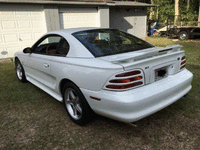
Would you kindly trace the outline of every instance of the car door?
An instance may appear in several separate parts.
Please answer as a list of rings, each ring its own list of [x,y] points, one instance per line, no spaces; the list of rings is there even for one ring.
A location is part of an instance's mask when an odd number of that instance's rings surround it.
[[[32,53],[28,56],[26,57],[28,58],[27,63],[26,63],[28,67],[26,67],[26,74],[29,78],[29,79],[38,84],[43,84],[43,86],[47,86],[48,88],[52,88],[53,84],[53,80],[54,80],[51,74],[51,61],[53,56],[57,55],[56,49],[58,45],[60,40],[63,37],[61,37],[57,35],[48,35],[39,40],[32,48]]]

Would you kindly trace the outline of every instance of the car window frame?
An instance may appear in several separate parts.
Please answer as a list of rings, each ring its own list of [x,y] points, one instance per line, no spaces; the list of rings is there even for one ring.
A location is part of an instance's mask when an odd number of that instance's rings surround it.
[[[128,37],[129,35],[135,42],[135,40],[140,41],[147,44],[148,47],[146,48],[151,48],[155,47],[155,46],[148,42],[131,34],[128,33],[117,29],[107,28],[103,29],[105,28],[99,28],[101,29],[84,30],[78,31],[71,34],[83,45],[83,46],[87,48],[90,53],[96,58],[101,57],[109,56],[113,55],[126,53],[131,52],[138,51],[146,49],[145,47],[140,49],[135,49],[128,51],[121,51],[118,53],[112,53],[113,50],[111,48],[109,49],[104,49],[107,51],[107,55],[106,53],[102,53],[103,50],[99,50],[98,51],[99,47],[96,47],[95,46],[97,45],[89,43],[86,39],[86,42],[81,40],[82,39],[78,37],[78,34],[87,34],[87,33],[91,34],[93,31],[93,34],[106,30],[105,31],[107,30],[107,32],[118,32],[118,33],[114,35],[118,36],[124,34]],[[107,41],[105,40],[99,40],[101,41]],[[96,49],[96,51],[93,50]],[[117,34],[120,33],[122,34]],[[94,47],[95,47],[96,48],[92,48]],[[98,40],[100,39],[96,39]]]
[[[68,41],[66,40],[67,39],[62,36],[57,34],[49,34],[47,35],[46,35],[42,37],[31,47],[32,51],[32,53],[41,55],[52,56],[57,56],[66,57],[69,52],[70,47],[70,45]],[[52,36],[56,36],[61,38],[60,39],[58,43],[59,44],[61,43],[59,42],[63,39],[67,42],[69,46],[68,51],[68,53],[65,55],[58,54],[56,55],[49,55],[45,53],[45,54],[40,53],[36,53],[35,50],[40,43],[46,39],[47,38]]]

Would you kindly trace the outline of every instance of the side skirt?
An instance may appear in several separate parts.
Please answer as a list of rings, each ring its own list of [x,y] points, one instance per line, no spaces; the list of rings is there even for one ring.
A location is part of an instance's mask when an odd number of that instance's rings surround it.
[[[61,102],[63,101],[63,98],[58,94],[53,91],[39,82],[38,81],[34,79],[29,76],[26,76],[27,80],[39,88],[47,93],[53,97],[57,100]]]

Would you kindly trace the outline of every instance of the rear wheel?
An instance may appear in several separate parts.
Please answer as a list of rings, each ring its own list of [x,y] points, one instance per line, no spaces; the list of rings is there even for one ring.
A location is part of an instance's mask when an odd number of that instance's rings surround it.
[[[179,40],[187,40],[188,38],[188,33],[185,31],[181,31],[178,36],[179,38]]]
[[[63,91],[63,100],[65,108],[71,120],[75,123],[79,125],[83,125],[87,123],[91,120],[93,116],[93,112],[87,102],[84,96],[80,90],[75,84],[71,83],[68,83],[64,86]]]
[[[23,67],[20,62],[19,59],[16,59],[15,64],[17,78],[18,78],[20,82],[24,82],[23,83],[27,81],[25,75],[25,73]]]

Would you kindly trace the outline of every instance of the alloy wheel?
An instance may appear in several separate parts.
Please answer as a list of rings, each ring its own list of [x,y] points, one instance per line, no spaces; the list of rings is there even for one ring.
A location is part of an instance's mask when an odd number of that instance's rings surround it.
[[[68,88],[65,92],[65,104],[68,111],[68,112],[73,119],[78,120],[81,118],[82,114],[82,109],[80,101],[80,99],[77,94],[72,88]]]

